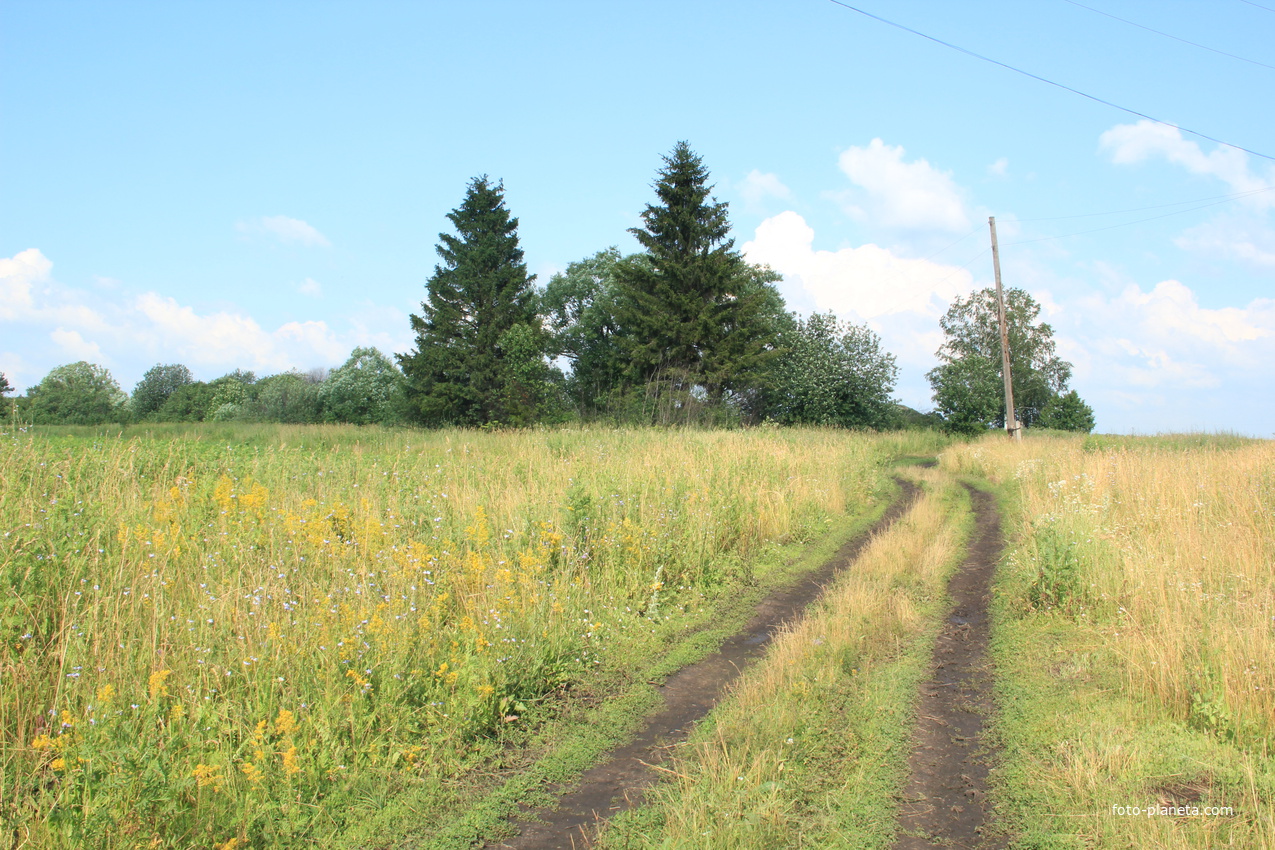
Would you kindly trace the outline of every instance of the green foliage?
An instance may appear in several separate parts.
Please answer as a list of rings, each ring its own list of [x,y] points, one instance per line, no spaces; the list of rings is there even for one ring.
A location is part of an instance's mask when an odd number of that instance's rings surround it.
[[[414,352],[397,357],[407,380],[407,402],[413,418],[427,425],[483,425],[533,421],[538,414],[533,401],[538,395],[521,383],[526,376],[526,343],[538,346],[542,355],[547,349],[547,339],[536,314],[534,276],[528,274],[517,235],[518,222],[505,207],[503,185],[482,176],[471,181],[461,206],[448,214],[457,234],[440,234],[437,251],[442,261],[426,284],[428,296],[419,315],[410,316],[417,343]],[[501,343],[516,340],[513,364]],[[526,326],[528,332],[505,336],[516,325]]]
[[[56,367],[37,385],[28,390],[28,411],[34,424],[63,424],[92,425],[114,421],[125,414],[124,407],[127,397],[106,368],[83,361]]]
[[[361,347],[355,349],[344,364],[331,372],[327,380],[320,386],[319,393],[325,421],[363,425],[372,424],[387,424],[395,420],[402,407],[403,377],[396,365],[377,348]]]
[[[1028,599],[1037,609],[1057,609],[1069,611],[1082,602],[1081,567],[1076,554],[1074,541],[1065,539],[1057,530],[1046,526],[1035,535],[1035,557],[1037,573],[1027,592]]]
[[[581,415],[598,414],[609,407],[608,399],[622,383],[628,360],[618,317],[619,288],[616,279],[617,266],[622,262],[639,266],[648,263],[644,255],[632,255],[622,258],[617,247],[611,247],[583,260],[569,264],[566,271],[553,275],[541,298],[541,306],[553,334],[552,351],[570,361],[571,372],[565,383],[566,395]]]
[[[132,395],[132,412],[135,419],[145,419],[156,413],[173,393],[182,387],[195,382],[192,373],[186,366],[179,364],[159,364],[148,370],[135,388]]]
[[[1003,427],[1005,420],[1001,346],[995,288],[987,288],[962,299],[958,298],[939,321],[947,339],[936,354],[941,364],[928,373],[938,411],[951,430],[974,434],[991,426]],[[1005,291],[1006,310],[1014,399],[1018,418],[1027,428],[1037,423],[1043,409],[1058,394],[1064,391],[1071,374],[1071,364],[1058,358],[1051,326],[1037,322],[1041,306],[1022,289],[1009,289]]]
[[[0,395],[11,394],[14,390],[4,373],[0,372]]]
[[[628,374],[634,381],[655,387],[657,419],[663,422],[704,402],[710,407],[719,405],[729,393],[744,391],[756,382],[773,348],[774,328],[765,319],[774,293],[757,284],[757,276],[734,248],[726,204],[710,197],[709,172],[686,142],[679,142],[665,162],[655,186],[658,202],[643,211],[643,227],[630,230],[645,250],[645,262],[619,261],[614,272],[620,293],[618,314],[629,359]]]
[[[879,337],[867,327],[841,322],[830,312],[813,314],[806,320],[796,319],[779,337],[779,354],[773,364],[768,414],[781,424],[814,424],[856,428],[885,428],[894,423],[894,410],[890,395],[895,385],[898,369],[893,355],[882,351]]]
[[[1050,400],[1042,411],[1038,424],[1043,427],[1066,431],[1089,433],[1095,426],[1094,412],[1090,406],[1083,401],[1074,389]]]
[[[197,381],[193,383],[184,385],[173,392],[156,412],[153,418],[161,422],[202,422],[210,411],[216,389],[206,382]]]
[[[292,424],[315,423],[321,420],[321,384],[295,372],[287,372],[265,378],[257,383],[255,397],[249,408],[250,416],[253,420]]]

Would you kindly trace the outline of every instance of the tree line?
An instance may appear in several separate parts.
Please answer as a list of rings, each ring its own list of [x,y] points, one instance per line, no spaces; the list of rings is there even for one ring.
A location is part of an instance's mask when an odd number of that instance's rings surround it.
[[[332,372],[291,372],[260,379],[239,369],[210,382],[197,381],[183,364],[157,364],[127,396],[104,368],[84,362],[57,367],[19,401],[22,414],[35,423],[90,424],[111,421],[217,421],[336,422],[476,427],[517,426],[577,420],[659,425],[816,424],[854,428],[941,427],[970,434],[1003,423],[999,341],[991,289],[957,300],[940,323],[946,335],[939,366],[929,373],[937,410],[923,415],[892,399],[899,368],[874,331],[821,312],[804,318],[788,310],[775,284],[782,278],[767,267],[751,265],[733,245],[727,204],[712,197],[708,169],[684,141],[665,157],[640,226],[630,229],[642,250],[625,256],[614,246],[571,264],[541,288],[528,272],[513,216],[505,205],[503,184],[482,176],[472,179],[460,205],[447,215],[455,232],[439,234],[438,263],[425,285],[427,295],[410,319],[416,345],[392,360],[374,348],[359,348]],[[1092,430],[1092,410],[1066,387],[1072,368],[1055,354],[1051,328],[1037,321],[1040,307],[1022,290],[1008,290],[1015,395],[1026,425]],[[10,391],[0,374],[0,391]]]

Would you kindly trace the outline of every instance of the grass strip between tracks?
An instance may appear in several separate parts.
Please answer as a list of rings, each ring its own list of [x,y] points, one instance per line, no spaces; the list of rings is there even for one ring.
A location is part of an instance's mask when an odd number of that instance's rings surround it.
[[[926,491],[907,515],[872,542],[801,621],[776,637],[766,660],[745,674],[731,697],[716,709],[669,764],[666,779],[648,793],[649,804],[615,819],[603,833],[599,846],[614,850],[641,848],[748,848],[790,846],[868,848],[889,846],[895,835],[896,796],[906,773],[916,688],[926,673],[938,623],[947,608],[945,582],[962,557],[970,519],[967,494],[946,475],[917,468],[908,472]]]

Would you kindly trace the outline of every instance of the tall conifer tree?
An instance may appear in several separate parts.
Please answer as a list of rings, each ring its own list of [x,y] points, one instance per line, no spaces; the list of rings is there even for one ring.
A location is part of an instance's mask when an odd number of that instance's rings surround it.
[[[678,395],[688,396],[697,386],[709,403],[721,402],[724,392],[744,386],[754,377],[774,338],[766,309],[774,294],[756,282],[757,271],[750,268],[736,250],[730,232],[727,204],[710,196],[709,174],[700,157],[683,140],[665,160],[655,186],[658,202],[642,212],[644,227],[629,230],[646,250],[646,263],[621,263],[615,273],[624,304],[618,312],[629,344],[630,377],[643,382],[659,382]]]
[[[525,386],[529,358],[538,359],[538,351],[527,352],[529,340],[543,352],[544,338],[535,310],[534,274],[529,276],[517,235],[518,220],[505,208],[503,183],[493,183],[484,175],[471,180],[462,204],[447,215],[457,234],[440,234],[437,251],[442,261],[426,284],[427,296],[420,315],[410,316],[416,336],[416,350],[398,357],[407,380],[409,405],[417,418],[425,424],[474,426],[491,423],[524,424],[535,417],[537,388]]]

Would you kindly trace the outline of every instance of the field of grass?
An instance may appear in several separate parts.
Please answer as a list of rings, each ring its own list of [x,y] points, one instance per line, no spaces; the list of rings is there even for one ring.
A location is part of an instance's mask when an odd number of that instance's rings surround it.
[[[1275,444],[1230,436],[1174,435],[1136,438],[1029,438],[1017,444],[998,439],[948,448],[942,455],[943,470],[994,482],[1001,489],[1010,545],[995,591],[995,647],[1001,709],[998,736],[1004,748],[996,792],[1000,825],[1024,848],[1147,847],[1168,848],[1275,847],[1275,495]]]
[[[1275,847],[1275,445],[1222,434],[1124,438],[1030,435],[1018,444],[996,436],[943,449],[938,470],[915,470],[929,490],[910,516],[879,539],[798,626],[777,640],[772,650],[680,750],[647,805],[621,817],[603,834],[606,848],[889,847],[894,841],[917,685],[924,671],[937,618],[946,610],[941,582],[952,566],[966,509],[954,487],[960,478],[996,487],[1005,523],[1006,550],[993,596],[997,716],[993,719],[990,835],[1023,849]]]
[[[864,436],[824,430],[421,432],[310,426],[170,426],[118,431],[85,429],[7,430],[0,445],[0,848],[379,846],[387,834],[411,835],[423,847],[468,847],[518,804],[543,799],[545,782],[567,780],[633,727],[660,698],[649,683],[708,651],[746,617],[750,600],[826,553],[883,507],[892,458],[941,453],[938,469],[906,469],[926,493],[746,675],[677,755],[647,805],[620,818],[602,837],[605,847],[886,847],[892,840],[918,686],[946,603],[942,584],[959,559],[970,515],[961,479],[984,483],[999,495],[1007,544],[993,596],[997,704],[991,826],[1016,848],[1275,848],[1275,444],[1227,436],[997,438],[946,446],[932,436]]]
[[[455,800],[454,787],[504,748],[518,744],[566,695],[613,686],[636,661],[666,654],[682,623],[704,623],[723,599],[756,582],[755,567],[779,543],[810,541],[879,505],[886,458],[934,451],[932,437],[859,436],[825,430],[414,432],[331,427],[242,426],[189,428],[11,430],[0,438],[0,835],[15,845],[37,847],[267,847],[336,839],[402,794]]]

